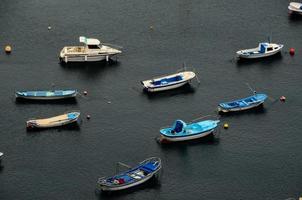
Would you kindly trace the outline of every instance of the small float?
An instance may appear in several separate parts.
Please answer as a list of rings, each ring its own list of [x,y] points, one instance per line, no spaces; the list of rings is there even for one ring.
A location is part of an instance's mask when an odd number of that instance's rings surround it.
[[[85,45],[83,46],[67,46],[63,48],[60,52],[59,59],[60,57],[61,62],[87,62],[100,61],[104,60],[109,61],[109,59],[122,53],[122,51],[116,48],[110,47],[109,44],[107,45],[102,44],[98,39],[91,38],[87,38],[83,36],[81,36],[80,38],[79,36],[79,41]]]
[[[194,72],[190,71],[183,71],[185,72],[181,72],[169,75],[159,77],[150,79],[150,80],[141,81],[141,83],[146,91],[149,92],[156,92],[174,89],[180,87],[184,85],[190,81],[196,76]]]
[[[289,6],[288,7],[289,13],[292,14],[302,14],[302,3],[294,2],[290,2]]]
[[[42,90],[40,91],[19,91],[15,92],[15,94],[16,98],[21,99],[41,100],[56,100],[61,99],[74,98],[78,94],[77,90],[45,90],[47,91]]]
[[[241,111],[251,109],[259,106],[262,105],[267,98],[267,95],[265,94],[257,94],[255,91],[255,94],[251,96],[244,98],[235,100],[228,102],[220,103],[218,106],[218,111],[220,112],[224,112]]]
[[[161,168],[161,162],[160,158],[155,157],[151,157],[141,162],[136,166],[134,167],[130,167],[124,164],[122,165],[127,166],[128,170],[113,176],[109,177],[107,177],[99,178],[97,182],[97,189],[101,190],[102,191],[115,191],[127,189],[141,184],[145,182],[158,175]]]
[[[193,123],[186,124],[184,121],[180,120],[176,120],[173,125],[172,127],[168,127],[166,128],[160,129],[160,140],[162,141],[171,142],[184,141],[196,139],[204,137],[214,132],[215,128],[218,126],[219,120],[206,120]]]
[[[237,51],[236,54],[237,58],[242,58],[249,59],[266,57],[274,55],[280,52],[281,52],[282,49],[284,45],[282,44],[269,43],[263,42],[264,43],[259,43],[258,47],[256,48],[241,50]]]
[[[56,116],[48,118],[42,119],[31,119],[26,122],[27,128],[31,129],[34,128],[46,128],[57,127],[69,124],[76,123],[80,115],[80,112],[68,112],[61,115]]]

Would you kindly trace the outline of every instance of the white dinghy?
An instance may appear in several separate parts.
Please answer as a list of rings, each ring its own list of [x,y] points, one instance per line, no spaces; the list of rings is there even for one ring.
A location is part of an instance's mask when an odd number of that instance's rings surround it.
[[[282,49],[284,45],[282,44],[269,43],[263,42],[264,43],[260,43],[258,47],[256,48],[241,50],[237,51],[236,54],[237,58],[245,58],[247,59],[260,58],[274,55],[280,52],[281,52]]]
[[[65,47],[61,50],[59,58],[60,58],[61,62],[87,62],[100,61],[104,60],[109,61],[109,59],[115,56],[116,56],[122,52],[121,50],[102,44],[101,43],[98,39],[88,38],[81,36],[80,38],[79,36],[79,41],[85,45],[83,46],[69,46]]]
[[[1,152],[0,153],[0,163],[4,154]]]
[[[42,119],[32,119],[27,121],[26,124],[28,129],[39,128],[48,128],[61,126],[77,122],[78,118],[79,120],[80,112],[68,112],[61,115],[56,116],[48,118]]]
[[[294,2],[290,2],[289,6],[288,7],[289,13],[292,14],[302,14],[302,3]]]
[[[184,85],[194,78],[196,76],[194,72],[190,71],[183,71],[185,72],[181,72],[165,76],[157,77],[159,78],[154,78],[149,80],[141,81],[142,84],[144,88],[147,92],[155,92],[169,90],[174,89],[180,87]]]

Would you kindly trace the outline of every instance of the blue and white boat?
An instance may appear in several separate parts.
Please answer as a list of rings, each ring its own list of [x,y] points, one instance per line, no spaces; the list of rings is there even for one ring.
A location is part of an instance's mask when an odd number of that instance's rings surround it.
[[[180,87],[184,85],[194,78],[196,76],[194,72],[190,71],[183,71],[185,72],[176,73],[171,75],[163,76],[156,78],[151,79],[149,80],[141,81],[142,84],[144,88],[147,92],[155,92],[168,90],[173,89]]]
[[[256,48],[241,50],[240,50],[236,52],[237,58],[244,58],[249,59],[265,57],[274,55],[280,52],[281,52],[282,49],[284,45],[282,44],[269,43],[263,42],[264,43],[259,43],[259,46]]]
[[[294,2],[290,2],[289,6],[288,7],[289,13],[292,14],[302,14],[302,3]]]
[[[102,191],[115,191],[127,189],[141,184],[145,182],[158,175],[161,168],[161,162],[160,158],[155,157],[151,157],[143,161],[136,166],[126,171],[113,176],[100,178],[97,182],[97,189],[101,190]]]
[[[76,97],[77,93],[78,93],[77,90],[70,89],[72,90],[51,90],[45,91],[41,90],[35,91],[19,91],[15,92],[16,99],[17,98],[27,99],[36,100],[54,100],[61,99],[72,98]]]
[[[208,120],[187,124],[184,121],[180,120],[176,120],[173,125],[172,127],[164,128],[160,130],[160,139],[163,143],[164,141],[168,142],[171,142],[184,141],[196,139],[204,137],[214,132],[215,129],[218,125],[220,121],[218,120]]]
[[[240,111],[245,110],[257,107],[263,104],[266,99],[267,99],[267,95],[265,94],[256,94],[256,93],[252,96],[250,96],[245,98],[219,104],[218,106],[218,110],[219,112],[223,112]]]

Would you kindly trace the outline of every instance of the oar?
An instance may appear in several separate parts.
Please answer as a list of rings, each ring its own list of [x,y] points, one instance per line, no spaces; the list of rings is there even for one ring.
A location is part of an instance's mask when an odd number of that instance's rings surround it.
[[[254,90],[253,89],[249,84],[250,83],[246,83],[246,84],[253,94],[256,94],[256,91]]]
[[[198,84],[200,84],[200,81],[197,75],[195,68],[193,68],[193,70],[195,74],[196,79]]]

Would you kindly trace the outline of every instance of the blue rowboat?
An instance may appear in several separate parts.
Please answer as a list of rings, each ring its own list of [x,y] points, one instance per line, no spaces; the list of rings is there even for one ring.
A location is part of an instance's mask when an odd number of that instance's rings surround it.
[[[102,191],[115,191],[122,190],[136,186],[141,184],[147,181],[153,177],[157,176],[161,168],[161,162],[160,158],[155,157],[151,157],[143,161],[136,166],[126,171],[110,177],[106,177],[100,178],[97,182],[97,189],[101,190]]]
[[[146,91],[149,92],[155,92],[169,90],[174,89],[180,87],[184,85],[194,78],[196,76],[194,72],[189,71],[186,71],[182,72],[170,75],[158,77],[159,78],[154,78],[149,80],[141,81],[141,83]]]
[[[77,93],[78,93],[77,90],[51,90],[47,91],[19,91],[15,92],[16,99],[17,98],[27,99],[38,100],[52,100],[61,99],[72,98],[76,97]]]
[[[251,96],[241,99],[235,100],[230,102],[220,103],[218,106],[218,111],[221,112],[240,111],[249,109],[262,105],[267,98],[267,95],[265,94],[256,94],[252,96]]]
[[[206,136],[212,133],[218,125],[218,123],[221,121],[217,120],[209,120],[201,121],[194,123],[186,124],[184,121],[180,120],[176,120],[173,125],[172,127],[164,128],[160,130],[160,137],[161,141],[173,142],[191,140],[201,138]]]

